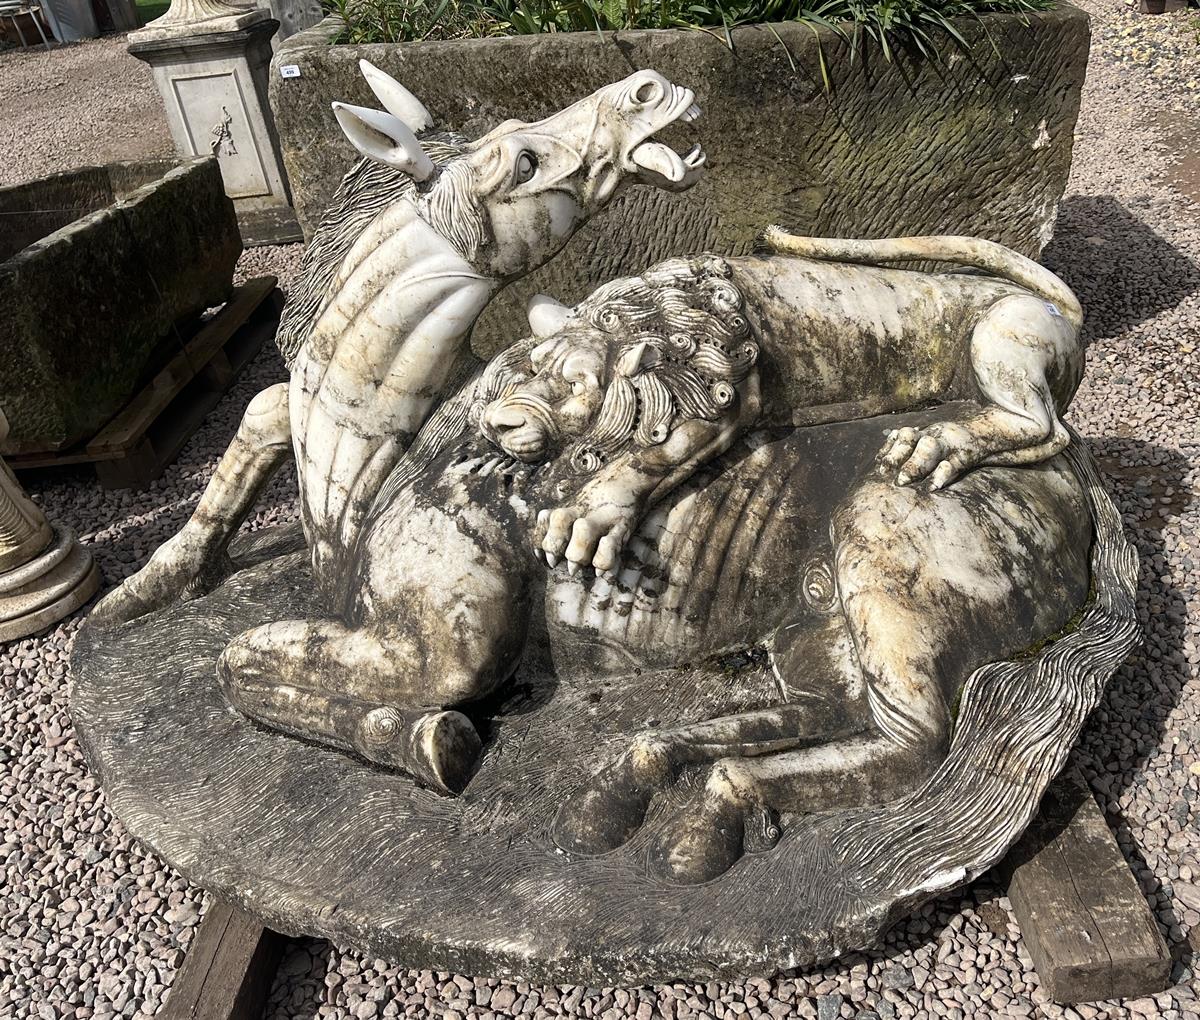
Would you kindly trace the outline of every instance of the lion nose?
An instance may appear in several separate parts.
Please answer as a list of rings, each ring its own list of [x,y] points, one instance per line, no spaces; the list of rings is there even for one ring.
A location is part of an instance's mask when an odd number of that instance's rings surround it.
[[[520,409],[500,403],[494,403],[487,408],[484,415],[485,424],[491,428],[498,434],[504,431],[520,428],[526,424],[526,416]]]

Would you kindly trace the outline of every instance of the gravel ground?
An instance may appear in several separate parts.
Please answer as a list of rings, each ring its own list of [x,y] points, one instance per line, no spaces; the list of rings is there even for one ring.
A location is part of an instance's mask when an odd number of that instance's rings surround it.
[[[174,152],[161,99],[149,66],[127,54],[125,35],[112,35],[90,42],[53,48],[9,49],[0,54],[0,187],[22,182],[36,177],[91,164],[169,156]]]
[[[1078,291],[1088,310],[1089,374],[1068,417],[1092,441],[1143,561],[1139,604],[1146,639],[1114,679],[1075,754],[1153,908],[1176,961],[1170,990],[1151,999],[1063,1008],[1047,1002],[1000,890],[986,879],[960,895],[943,898],[894,930],[883,952],[847,958],[825,969],[766,980],[628,989],[549,987],[408,970],[316,942],[299,942],[287,953],[271,996],[271,1020],[438,1016],[450,1020],[559,1015],[638,1018],[835,1017],[1133,1017],[1200,1020],[1200,984],[1194,970],[1200,935],[1200,394],[1200,208],[1200,167],[1185,157],[1200,147],[1200,60],[1195,13],[1140,19],[1118,0],[1083,0],[1095,19],[1095,40],[1071,183],[1047,261]],[[5,869],[0,921],[0,1017],[149,1017],[161,1004],[204,908],[204,896],[132,842],[111,814],[83,763],[67,714],[66,656],[77,622],[69,622],[47,635],[0,648],[0,857]],[[161,116],[148,78],[113,39],[48,55],[0,54],[0,182],[113,156],[121,137],[162,152]],[[36,480],[29,487],[54,518],[78,530],[95,551],[109,585],[132,571],[186,519],[252,392],[283,375],[277,354],[264,352],[163,478],[144,492],[104,494],[85,476]],[[19,111],[19,128],[11,128],[12,96],[39,95],[28,79],[52,75],[58,83],[54,104],[91,125],[86,144],[52,118]],[[286,283],[297,268],[299,248],[247,252],[242,273],[277,272]],[[276,523],[294,515],[290,472],[273,483],[251,528]],[[104,103],[65,67],[103,67]]]

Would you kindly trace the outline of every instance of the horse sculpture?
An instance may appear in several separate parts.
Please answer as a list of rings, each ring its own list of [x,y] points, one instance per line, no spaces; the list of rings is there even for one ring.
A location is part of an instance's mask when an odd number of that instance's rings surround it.
[[[387,112],[334,103],[338,123],[363,158],[345,176],[304,258],[299,289],[289,297],[277,340],[292,375],[255,396],[188,525],[159,548],[146,566],[105,598],[91,616],[97,624],[113,625],[210,589],[229,571],[225,549],[266,482],[290,453],[296,458],[304,524],[318,584],[332,596],[374,494],[462,364],[473,323],[500,288],[540,267],[624,186],[635,181],[677,191],[695,183],[705,160],[698,145],[682,158],[653,136],[671,125],[698,117],[694,94],[652,71],[640,71],[539,122],[509,121],[474,141],[428,130],[433,120],[423,106],[396,81],[363,60],[362,71]]]

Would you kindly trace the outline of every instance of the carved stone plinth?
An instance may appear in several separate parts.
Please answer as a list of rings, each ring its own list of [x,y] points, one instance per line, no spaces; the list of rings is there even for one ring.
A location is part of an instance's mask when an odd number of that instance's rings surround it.
[[[0,642],[14,640],[36,632],[60,620],[82,605],[99,587],[99,574],[90,554],[80,546],[69,529],[51,526],[44,515],[23,491],[8,467],[0,460]],[[7,422],[0,412],[0,442],[8,432]]]
[[[267,80],[272,53],[271,39],[278,24],[266,10],[234,7],[211,0],[191,0],[181,12],[177,2],[166,15],[130,36],[129,53],[151,65],[165,105],[168,122],[178,151],[187,156],[214,154],[219,160],[227,194],[234,202],[243,239],[247,245],[278,243],[301,239],[292,209],[273,119],[267,103]]]

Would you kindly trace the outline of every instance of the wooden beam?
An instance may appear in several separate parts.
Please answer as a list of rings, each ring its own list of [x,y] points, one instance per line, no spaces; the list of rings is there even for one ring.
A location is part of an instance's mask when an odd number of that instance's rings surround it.
[[[160,1020],[261,1020],[286,940],[284,936],[265,928],[251,914],[215,899],[208,908],[158,1016]]]
[[[1152,913],[1083,777],[1070,765],[1047,790],[1038,816],[998,870],[1008,883],[1008,898],[1044,990],[1055,1002],[1068,1003],[1145,996],[1163,991],[1169,984],[1172,961]]]

